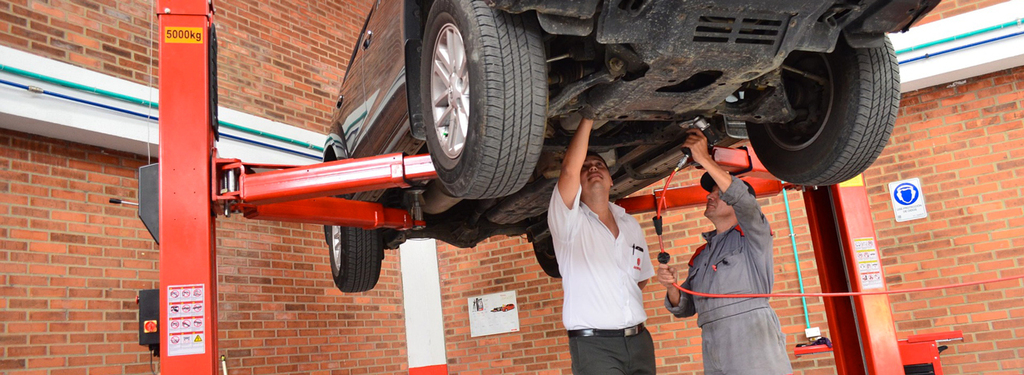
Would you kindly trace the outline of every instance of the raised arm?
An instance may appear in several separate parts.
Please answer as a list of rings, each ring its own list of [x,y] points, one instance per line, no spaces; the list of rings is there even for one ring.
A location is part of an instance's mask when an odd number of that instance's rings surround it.
[[[748,192],[744,183],[736,177],[732,177],[735,186],[733,189],[724,191],[721,196],[722,201],[733,207],[739,225],[743,230],[745,235],[750,237],[757,242],[762,244],[764,249],[771,249],[771,231],[770,226],[759,205],[755,197]]]
[[[585,161],[589,143],[589,139],[593,124],[593,120],[584,118],[581,121],[567,149],[562,165],[558,183],[558,192],[567,208],[571,208],[581,183],[580,178],[581,170]]]
[[[709,154],[707,140],[703,133],[697,129],[688,129],[689,136],[682,147],[689,148],[691,152],[693,160],[703,166],[712,177],[721,191],[724,192],[731,186],[732,180],[732,176],[718,165]]]
[[[733,207],[739,225],[747,235],[762,243],[768,242],[764,248],[770,249],[771,238],[770,227],[760,208],[755,197],[749,194],[744,183],[720,167],[713,159],[708,152],[707,141],[702,132],[696,129],[689,129],[690,135],[683,147],[690,147],[694,161],[700,163],[712,177],[721,191],[721,196],[722,201]]]

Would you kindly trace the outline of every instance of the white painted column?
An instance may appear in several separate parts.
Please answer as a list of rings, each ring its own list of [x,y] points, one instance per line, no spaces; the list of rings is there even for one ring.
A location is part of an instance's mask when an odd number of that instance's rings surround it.
[[[399,247],[403,287],[406,334],[410,375],[447,375],[444,333],[436,244],[435,239],[427,240],[410,240]]]

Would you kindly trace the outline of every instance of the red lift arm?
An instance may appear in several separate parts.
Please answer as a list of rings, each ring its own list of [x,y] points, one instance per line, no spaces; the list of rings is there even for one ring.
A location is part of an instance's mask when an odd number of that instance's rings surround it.
[[[408,157],[401,154],[390,154],[376,157],[342,160],[301,167],[270,165],[247,164],[235,159],[216,159],[214,169],[219,183],[213,186],[215,198],[230,211],[242,211],[246,218],[253,219],[359,227],[366,229],[387,228],[403,230],[423,226],[424,222],[415,220],[407,210],[387,208],[378,203],[354,201],[331,196],[388,188],[408,188],[413,183],[426,181],[437,177],[428,154]],[[254,169],[269,169],[277,170],[253,174]]]
[[[310,166],[299,167],[245,164],[236,159],[219,159],[216,167],[218,174],[232,178],[237,176],[239,189],[218,194],[217,199],[239,200],[252,205],[259,205],[390,188],[408,188],[412,182],[426,181],[437,177],[429,155],[406,157],[401,154],[390,154],[381,156],[333,161]],[[277,168],[278,170],[260,173],[251,173],[255,168]],[[228,180],[229,186],[235,181]]]
[[[403,230],[425,225],[412,219],[406,210],[385,208],[381,204],[325,197],[378,189],[411,187],[410,183],[427,181],[437,177],[429,155],[405,157],[399,153],[374,157],[341,160],[301,167],[274,165],[248,164],[236,159],[216,159],[214,169],[220,183],[214,187],[214,197],[223,204],[242,210],[246,218],[253,219],[360,227],[365,229],[388,228]],[[712,154],[717,163],[729,172],[737,173],[754,187],[759,197],[775,196],[783,190],[783,184],[769,174],[754,153],[744,149],[714,147]],[[706,193],[699,185],[663,190],[651,195],[624,198],[615,202],[631,214],[654,212],[658,198],[665,193],[667,210],[700,205],[706,201]],[[277,169],[269,172],[253,173],[255,169]]]
[[[783,190],[783,184],[772,176],[760,162],[755,154],[745,149],[737,149],[715,146],[711,153],[713,159],[725,170],[738,175],[745,181],[751,184],[759,198],[777,195]],[[650,212],[655,212],[657,205],[657,201],[661,196],[665,195],[666,210],[703,205],[706,201],[707,192],[697,184],[685,187],[656,190],[653,195],[636,196],[619,199],[615,203],[623,207],[627,213],[634,214]]]

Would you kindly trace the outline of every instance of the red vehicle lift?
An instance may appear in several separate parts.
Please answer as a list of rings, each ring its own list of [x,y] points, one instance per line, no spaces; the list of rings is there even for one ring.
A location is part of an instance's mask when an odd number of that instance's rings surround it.
[[[246,218],[376,228],[411,229],[424,224],[406,210],[386,208],[379,204],[351,201],[330,196],[386,188],[404,188],[436,177],[429,156],[389,155],[331,162],[305,167],[246,164],[234,159],[216,159],[215,104],[211,97],[211,51],[213,3],[208,0],[160,0],[158,4],[160,56],[160,162],[159,166],[160,320],[157,329],[159,335],[162,374],[215,375],[218,371],[216,276],[214,218],[220,213],[243,212]],[[860,176],[842,184],[803,191],[823,292],[885,290],[884,282],[864,183]],[[934,342],[948,337],[897,341],[891,310],[885,295],[824,299],[839,374],[904,374],[903,364],[913,360],[913,353],[936,354]],[[779,194],[785,186],[771,177],[753,154],[741,149],[715,148],[715,160],[733,172],[741,171],[762,196]],[[706,193],[697,186],[665,190],[668,209],[702,204]],[[626,198],[617,202],[631,213],[649,212],[655,209],[655,196]],[[270,172],[254,173],[256,169],[276,169]]]

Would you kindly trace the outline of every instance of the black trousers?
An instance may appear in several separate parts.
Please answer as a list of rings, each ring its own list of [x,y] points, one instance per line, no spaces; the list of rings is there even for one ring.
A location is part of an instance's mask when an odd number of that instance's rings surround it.
[[[655,355],[652,337],[648,331],[644,331],[632,337],[573,337],[569,338],[573,375],[649,375],[656,374]]]

